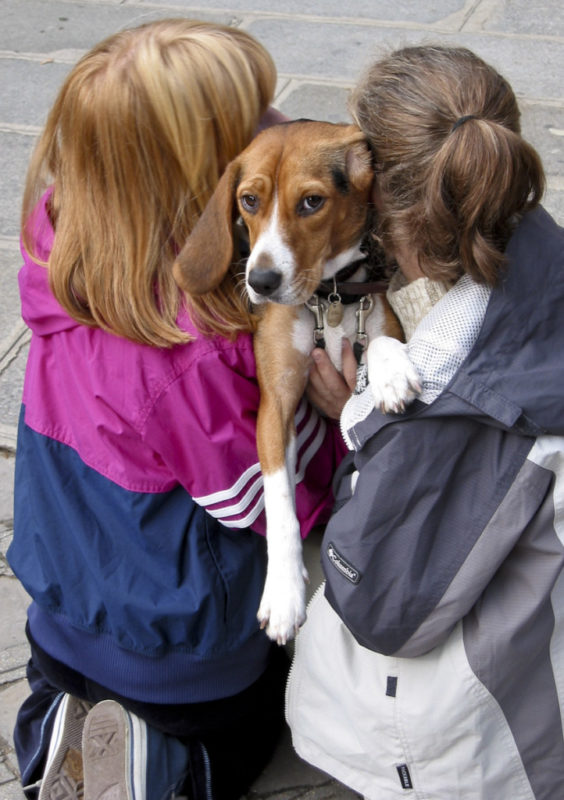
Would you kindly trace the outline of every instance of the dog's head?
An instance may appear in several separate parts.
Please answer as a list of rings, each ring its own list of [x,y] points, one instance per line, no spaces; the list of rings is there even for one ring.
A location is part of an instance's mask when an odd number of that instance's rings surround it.
[[[246,267],[246,285],[251,301],[258,304],[267,300],[294,306],[306,301],[324,278],[328,278],[358,255],[358,246],[365,232],[373,174],[370,153],[366,139],[356,126],[307,121],[299,121],[275,126],[265,130],[228,166],[208,204],[174,265],[174,276],[180,287],[191,294],[202,294],[216,287],[229,269],[233,256],[233,227],[235,219],[240,215],[248,229],[250,252]]]

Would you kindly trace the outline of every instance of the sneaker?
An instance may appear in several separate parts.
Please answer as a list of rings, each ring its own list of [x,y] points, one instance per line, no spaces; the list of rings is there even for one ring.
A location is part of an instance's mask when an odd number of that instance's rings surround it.
[[[46,765],[39,792],[39,800],[83,800],[83,769],[81,749],[83,728],[87,714],[92,706],[88,703],[68,694],[64,694],[56,713],[47,756]]]
[[[147,729],[145,723],[135,715],[129,713],[119,704],[111,699],[95,704],[85,720],[82,741],[84,777],[84,800],[146,800]]]

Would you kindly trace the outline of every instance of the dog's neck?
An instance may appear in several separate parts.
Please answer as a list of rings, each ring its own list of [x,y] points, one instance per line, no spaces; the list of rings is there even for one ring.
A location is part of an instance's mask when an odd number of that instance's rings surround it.
[[[388,282],[385,278],[383,269],[379,265],[375,268],[369,256],[356,260],[342,268],[333,276],[322,281],[319,285],[315,293],[320,298],[327,299],[331,296],[339,295],[341,302],[346,305],[358,302],[361,297],[370,294],[384,293],[388,287]]]

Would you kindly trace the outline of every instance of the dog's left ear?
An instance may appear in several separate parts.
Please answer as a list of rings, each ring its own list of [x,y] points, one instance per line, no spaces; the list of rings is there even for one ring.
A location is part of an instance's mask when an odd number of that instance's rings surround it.
[[[213,194],[184,246],[178,255],[173,267],[173,275],[176,282],[181,289],[194,295],[201,295],[213,290],[218,286],[228,270],[233,258],[233,224],[235,191],[239,177],[239,163],[236,158],[226,168]]]
[[[371,185],[374,178],[374,172],[372,162],[372,154],[367,140],[360,131],[347,146],[346,157],[346,169],[349,180],[356,189],[360,191],[366,191]]]

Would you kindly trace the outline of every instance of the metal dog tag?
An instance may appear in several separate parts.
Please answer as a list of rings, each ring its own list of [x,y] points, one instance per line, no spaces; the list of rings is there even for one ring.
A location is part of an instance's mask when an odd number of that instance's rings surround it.
[[[331,327],[337,327],[342,322],[344,311],[340,295],[336,293],[331,293],[328,298],[329,304],[326,316],[327,324]]]

